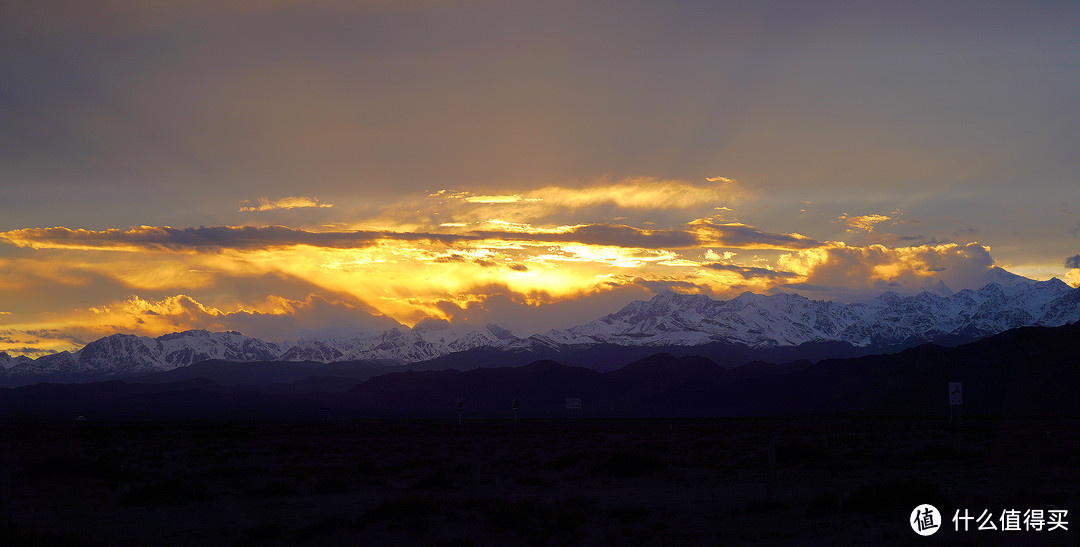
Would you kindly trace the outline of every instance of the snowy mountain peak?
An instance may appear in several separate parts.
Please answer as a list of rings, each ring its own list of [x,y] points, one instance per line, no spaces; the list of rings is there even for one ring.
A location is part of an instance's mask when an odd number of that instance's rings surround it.
[[[280,356],[281,360],[297,361],[310,360],[327,362],[369,359],[382,359],[409,362],[424,360],[476,347],[508,343],[518,339],[507,330],[494,324],[479,328],[466,324],[453,324],[443,319],[428,318],[421,321],[410,329],[404,326],[391,328],[377,335],[346,338],[324,338],[298,341],[292,345]]]
[[[942,280],[938,280],[936,284],[925,291],[936,294],[940,296],[947,297],[951,296],[955,294]]]
[[[1023,284],[1023,285],[1035,283],[1034,280],[1009,272],[1001,267],[990,267],[989,272],[991,283],[996,283],[1003,287],[1009,287]]]
[[[872,300],[875,302],[879,302],[888,305],[892,304],[899,301],[903,298],[900,294],[894,291],[886,291]]]
[[[490,334],[500,341],[510,341],[518,339],[512,332],[494,323],[488,323],[485,327]]]
[[[451,329],[451,323],[445,319],[428,317],[417,323],[412,329],[417,332],[431,332]]]
[[[30,362],[30,358],[24,355],[21,355],[14,357],[5,352],[0,352],[0,369],[7,369]]]

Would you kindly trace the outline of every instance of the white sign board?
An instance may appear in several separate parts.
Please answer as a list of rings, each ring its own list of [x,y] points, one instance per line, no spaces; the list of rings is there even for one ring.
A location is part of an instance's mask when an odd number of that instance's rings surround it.
[[[582,400],[579,398],[566,398],[566,409],[582,409]]]
[[[962,386],[960,382],[948,382],[949,404],[955,406],[962,405]]]

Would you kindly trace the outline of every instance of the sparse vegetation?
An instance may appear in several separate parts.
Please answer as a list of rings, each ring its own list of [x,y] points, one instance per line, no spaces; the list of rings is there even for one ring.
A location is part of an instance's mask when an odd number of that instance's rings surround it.
[[[636,447],[627,449],[599,453],[589,471],[589,476],[598,477],[633,478],[648,473],[654,473],[667,469],[668,462],[652,452]]]
[[[788,504],[780,500],[765,498],[750,500],[743,507],[734,509],[730,512],[733,516],[737,516],[745,514],[755,514],[768,513],[787,512],[790,508]]]
[[[8,462],[9,520],[0,527],[0,544],[136,544],[164,536],[179,544],[203,543],[245,545],[353,543],[441,545],[704,544],[816,538],[840,544],[904,540],[903,526],[896,537],[881,531],[922,502],[947,507],[994,503],[1036,507],[1046,503],[1068,508],[1080,490],[1080,428],[1074,420],[969,421],[962,427],[947,427],[933,420],[777,419],[655,421],[474,423],[408,422],[209,424],[97,424],[92,428],[0,424],[0,449],[9,450]],[[769,443],[776,434],[775,497],[767,498]],[[844,528],[830,523],[854,519],[866,525]],[[52,522],[48,530],[28,523]]]
[[[499,499],[487,499],[474,502],[474,506],[478,507],[485,516],[485,524],[492,530],[498,532],[510,531],[527,540],[532,545],[553,543],[559,545],[571,544],[585,538],[584,524],[597,512],[595,499],[584,496],[575,496],[564,500],[548,504],[527,499],[511,502]]]
[[[878,481],[858,487],[843,499],[842,506],[844,510],[864,513],[885,514],[902,514],[923,503],[928,503],[938,506],[944,506],[944,498],[938,485],[913,477]]]
[[[159,479],[129,487],[119,498],[119,504],[123,506],[146,507],[154,507],[166,505],[177,505],[190,504],[214,499],[214,495],[204,484],[189,477],[181,476],[176,476],[163,479]]]

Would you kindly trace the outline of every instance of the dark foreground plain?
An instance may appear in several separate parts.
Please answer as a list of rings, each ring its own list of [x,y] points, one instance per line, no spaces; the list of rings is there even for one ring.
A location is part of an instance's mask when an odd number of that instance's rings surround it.
[[[966,508],[976,517],[986,508],[998,519],[1004,509],[1068,509],[1070,522],[1080,501],[1080,421],[1075,418],[967,418],[951,422],[942,418],[807,418],[562,420],[334,421],[310,422],[0,423],[0,545],[552,545],[909,544],[984,545],[1077,544],[1076,522],[1068,531],[983,531],[953,532],[952,512]],[[933,503],[945,516],[941,531],[929,539],[916,536],[908,522],[910,512],[921,503]]]

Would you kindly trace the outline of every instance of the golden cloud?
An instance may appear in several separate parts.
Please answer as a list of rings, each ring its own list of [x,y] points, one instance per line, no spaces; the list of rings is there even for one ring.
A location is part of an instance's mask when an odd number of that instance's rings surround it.
[[[413,230],[429,225],[481,225],[496,219],[514,223],[529,223],[555,215],[582,214],[583,210],[615,207],[636,212],[699,209],[703,211],[732,210],[728,206],[746,201],[751,195],[735,181],[724,177],[710,177],[703,183],[642,177],[614,181],[602,180],[583,186],[550,185],[525,192],[513,192],[481,194],[443,190],[427,194],[423,200],[389,204],[379,218],[362,227],[374,226]]]
[[[284,209],[307,208],[330,208],[334,206],[333,204],[320,202],[317,198],[300,196],[296,197],[287,197],[272,201],[267,198],[258,198],[258,205],[244,205],[252,202],[246,201],[242,202],[239,212],[257,212]]]
[[[477,204],[501,204],[534,203],[539,204],[538,208],[558,207],[565,209],[571,209],[608,204],[630,209],[683,209],[705,204],[742,201],[747,193],[738,188],[734,180],[723,177],[710,177],[705,180],[711,184],[700,185],[682,181],[642,177],[611,182],[600,182],[581,187],[547,186],[522,194],[498,195],[476,195],[466,192],[451,192],[444,190],[430,194],[429,197],[447,197]]]
[[[271,295],[262,300],[225,306],[208,305],[189,295],[177,294],[157,299],[146,298],[136,295],[50,317],[46,323],[22,323],[1,331],[0,350],[12,349],[19,344],[37,346],[41,352],[77,349],[90,340],[118,332],[152,336],[192,329],[205,329],[215,331],[233,330],[274,340],[295,337],[302,329],[317,330],[337,326],[342,334],[375,333],[400,325],[387,317],[368,313],[370,308],[360,302],[325,298],[312,294],[303,299],[292,299]]]
[[[524,201],[526,202],[539,201],[539,198],[524,198],[519,195],[471,195],[464,198],[467,203],[490,204],[517,203]]]
[[[739,202],[745,198],[745,192],[739,190],[734,181],[721,177],[713,177],[706,180],[712,184],[698,185],[682,181],[647,178],[626,179],[615,183],[601,183],[579,188],[552,186],[536,190],[528,195],[550,205],[572,209],[610,203],[628,209],[685,209],[697,206]]]
[[[1073,287],[1080,288],[1080,269],[1072,269],[1066,272],[1064,281]]]
[[[766,232],[755,227],[743,223],[731,222],[726,223],[717,222],[713,219],[698,219],[688,224],[696,235],[700,245],[744,249],[800,250],[821,247],[823,243],[797,233],[783,234]]]
[[[122,251],[153,250],[205,250],[266,248],[302,245],[337,248],[349,248],[373,245],[380,239],[387,237],[409,240],[423,239],[450,243],[462,238],[457,236],[442,234],[393,233],[373,231],[316,232],[279,226],[223,226],[188,228],[175,228],[168,226],[141,226],[127,229],[87,230],[61,227],[20,229],[0,233],[0,239],[21,247],[40,249],[114,250]]]
[[[835,220],[848,226],[850,231],[861,230],[871,234],[874,230],[876,225],[889,220],[894,220],[903,214],[903,210],[897,210],[892,212],[892,216],[880,214],[872,214],[856,216],[849,216],[845,213],[840,216]]]
[[[978,287],[989,281],[988,273],[993,264],[989,247],[974,243],[962,245],[954,243],[891,248],[881,245],[849,246],[841,242],[832,242],[824,246],[781,255],[777,260],[777,268],[798,274],[800,281],[783,285],[789,290],[800,291],[834,290],[854,296],[885,289],[914,290],[928,287],[940,281],[951,287]]]

